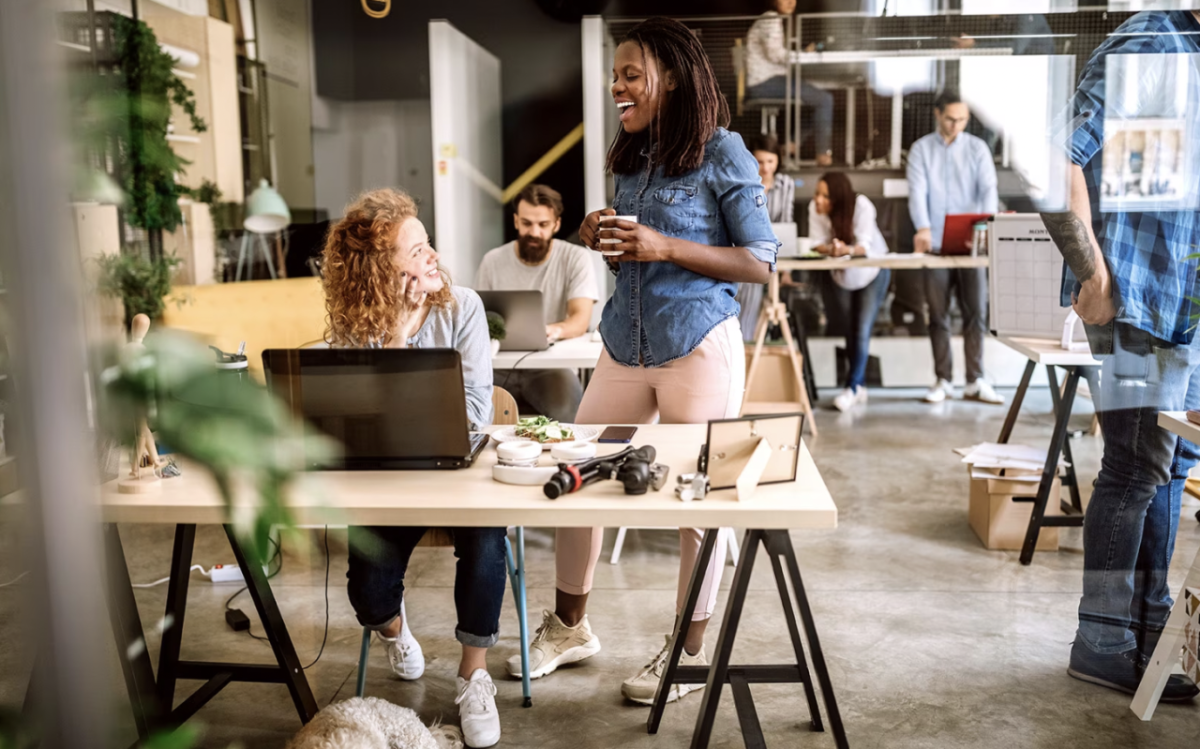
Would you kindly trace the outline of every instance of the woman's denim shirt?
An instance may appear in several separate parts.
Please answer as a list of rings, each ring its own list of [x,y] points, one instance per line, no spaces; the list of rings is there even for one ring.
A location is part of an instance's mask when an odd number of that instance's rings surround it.
[[[616,175],[613,207],[619,216],[636,216],[639,222],[666,236],[715,247],[745,247],[758,259],[774,266],[779,246],[771,227],[757,163],[739,136],[720,127],[706,146],[704,160],[700,168],[678,177],[666,177],[661,167],[651,169],[648,154],[643,154],[647,166],[638,174]],[[734,299],[738,284],[701,275],[669,262],[620,262],[614,293],[604,308],[600,329],[607,352],[614,361],[625,366],[657,367],[690,354],[719,323],[739,314],[739,305]]]

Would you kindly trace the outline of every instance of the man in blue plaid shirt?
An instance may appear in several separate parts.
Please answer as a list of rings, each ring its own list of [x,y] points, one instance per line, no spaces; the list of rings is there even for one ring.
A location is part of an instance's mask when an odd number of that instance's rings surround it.
[[[1184,480],[1200,455],[1196,446],[1156,426],[1158,411],[1200,408],[1200,342],[1195,335],[1191,297],[1197,296],[1196,232],[1200,210],[1198,158],[1200,154],[1200,12],[1143,12],[1129,19],[1096,50],[1086,67],[1073,101],[1069,210],[1042,216],[1072,272],[1064,274],[1064,298],[1088,325],[1094,354],[1104,362],[1096,401],[1105,440],[1103,461],[1084,523],[1084,577],[1077,635],[1071,653],[1069,674],[1079,679],[1133,694],[1165,625],[1172,603],[1167,576],[1178,526]],[[1195,698],[1197,686],[1185,677],[1172,675],[1161,700],[1184,701]]]

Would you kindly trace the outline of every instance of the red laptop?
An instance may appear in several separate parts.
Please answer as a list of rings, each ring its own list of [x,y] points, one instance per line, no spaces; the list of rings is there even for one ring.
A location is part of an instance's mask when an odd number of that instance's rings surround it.
[[[944,227],[942,244],[939,254],[944,255],[969,255],[971,251],[974,224],[980,221],[985,221],[991,218],[993,214],[955,214],[946,216]]]

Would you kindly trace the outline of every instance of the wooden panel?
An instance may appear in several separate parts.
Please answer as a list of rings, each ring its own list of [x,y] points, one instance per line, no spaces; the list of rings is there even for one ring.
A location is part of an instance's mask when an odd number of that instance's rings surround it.
[[[205,18],[207,48],[205,54],[208,67],[208,81],[210,104],[209,132],[216,183],[224,195],[226,201],[243,202],[245,198],[242,162],[242,140],[237,82],[236,46],[233,25],[211,18]]]
[[[177,287],[168,300],[162,325],[196,334],[205,342],[227,351],[236,351],[241,341],[246,341],[251,372],[261,379],[262,351],[268,348],[296,348],[323,338],[325,327],[324,295],[317,277]]]

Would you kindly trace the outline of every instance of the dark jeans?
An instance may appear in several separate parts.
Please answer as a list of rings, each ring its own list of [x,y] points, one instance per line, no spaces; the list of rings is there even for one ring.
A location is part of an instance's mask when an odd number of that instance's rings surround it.
[[[1113,339],[1112,354],[1097,355],[1102,360],[1101,383],[1095,400],[1105,441],[1101,469],[1085,516],[1083,594],[1079,607],[1079,638],[1096,653],[1120,653],[1136,647],[1138,630],[1157,633],[1164,627],[1172,604],[1167,576],[1177,531],[1183,486],[1189,470],[1200,456],[1197,446],[1157,426],[1157,412],[1200,408],[1200,336],[1189,346],[1173,346],[1125,323],[1109,327]]]
[[[349,531],[349,546],[348,596],[360,623],[368,629],[382,630],[399,615],[404,592],[404,576],[413,550],[427,529],[422,527],[351,527]],[[473,647],[491,647],[497,641],[501,607],[506,585],[505,528],[451,528],[457,561],[454,596],[458,620],[455,635],[460,643]]]
[[[494,370],[493,382],[510,393],[518,403],[518,409],[523,414],[529,413],[541,415],[566,423],[573,423],[583,395],[582,384],[576,371],[567,369],[522,370]]]
[[[890,269],[881,269],[875,279],[863,289],[850,291],[838,286],[830,277],[823,287],[827,318],[839,320],[838,328],[844,333],[849,366],[843,387],[856,389],[864,384],[869,356],[869,345],[877,314],[888,292],[891,276]]]
[[[983,268],[925,269],[926,296],[929,312],[929,333],[933,349],[936,378],[949,382],[953,380],[953,361],[949,311],[952,291],[956,289],[960,308],[963,316],[963,333],[967,384],[983,378],[983,342],[987,332],[988,306],[987,270]]]
[[[814,138],[817,155],[824,154],[832,150],[832,135],[835,98],[831,92],[817,87],[801,77],[800,84],[800,103],[814,108]],[[746,99],[785,99],[787,95],[786,77],[776,76],[756,85],[748,87],[746,91]]]

